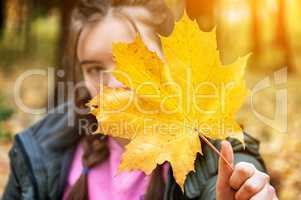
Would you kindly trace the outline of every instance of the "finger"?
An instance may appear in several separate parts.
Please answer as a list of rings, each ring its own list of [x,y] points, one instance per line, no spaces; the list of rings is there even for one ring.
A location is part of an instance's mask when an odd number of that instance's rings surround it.
[[[277,196],[276,191],[273,186],[269,186],[272,187],[274,190],[273,200],[279,200]]]
[[[268,184],[269,180],[269,176],[259,171],[256,171],[253,176],[252,176],[248,179],[247,179],[236,193],[235,195],[235,199],[243,200],[247,200],[251,198],[253,196],[258,193]]]
[[[232,173],[232,170],[225,161],[221,158],[219,160],[218,177],[220,182],[218,183],[229,185],[229,179]],[[230,143],[226,141],[223,141],[221,144],[221,153],[224,157],[230,164],[233,168],[233,162],[234,158],[233,151],[232,147]]]
[[[272,200],[279,200],[277,196],[275,194]]]
[[[231,175],[230,180],[230,184],[233,189],[238,190],[247,179],[254,175],[256,169],[254,165],[246,162],[239,162],[234,168],[233,174]]]
[[[274,200],[275,190],[270,184],[266,184],[264,188],[258,193],[251,198],[250,200]]]
[[[229,184],[229,180],[231,176],[232,172],[232,170],[224,160],[220,158],[219,161],[218,175],[217,184],[217,196],[221,195],[220,194],[228,196],[231,195],[233,196],[234,194]],[[233,162],[234,158],[233,151],[232,147],[230,143],[226,141],[223,141],[221,144],[221,153],[223,156],[233,168]]]

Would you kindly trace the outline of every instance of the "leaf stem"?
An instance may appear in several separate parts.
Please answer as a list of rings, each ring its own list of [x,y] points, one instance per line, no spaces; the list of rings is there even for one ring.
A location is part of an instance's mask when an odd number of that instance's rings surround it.
[[[210,149],[211,147],[213,151],[220,156],[220,157],[227,165],[231,170],[233,170],[233,166],[230,163],[221,153],[206,137],[202,134],[201,134],[199,130],[195,129],[195,131],[197,131],[202,140],[208,145],[209,145]]]

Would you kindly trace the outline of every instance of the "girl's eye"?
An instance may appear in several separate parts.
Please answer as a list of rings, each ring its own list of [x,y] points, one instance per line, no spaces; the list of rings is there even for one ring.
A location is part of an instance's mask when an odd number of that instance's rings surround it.
[[[95,76],[99,76],[101,73],[102,72],[104,71],[104,67],[100,66],[91,66],[93,67],[89,67],[89,69],[87,71],[90,75]]]

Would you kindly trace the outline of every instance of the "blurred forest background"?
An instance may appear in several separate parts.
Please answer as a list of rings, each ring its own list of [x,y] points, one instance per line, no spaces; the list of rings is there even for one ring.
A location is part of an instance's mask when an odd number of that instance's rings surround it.
[[[259,81],[268,76],[273,80],[274,72],[286,66],[288,71],[288,81],[280,87],[288,90],[288,127],[286,133],[280,133],[272,127],[267,125],[257,118],[251,108],[249,99],[239,114],[238,119],[248,133],[258,138],[261,142],[261,152],[265,160],[274,184],[277,188],[281,199],[290,200],[301,199],[301,91],[301,0],[171,0],[165,0],[174,12],[175,16],[179,17],[185,8],[189,16],[197,21],[202,30],[207,31],[215,27],[218,34],[218,46],[221,53],[221,60],[225,63],[231,63],[238,57],[252,52],[247,72],[247,82],[251,90]],[[40,119],[42,115],[30,115],[21,111],[15,104],[13,90],[17,76],[29,69],[46,69],[50,67],[61,67],[62,52],[64,47],[68,31],[68,18],[75,0],[0,0],[0,195],[3,190],[9,170],[9,165],[7,155],[14,135]],[[23,82],[21,90],[21,98],[26,105],[32,108],[41,108],[47,106],[48,84],[46,77],[32,76]],[[275,110],[275,94],[278,88],[275,84],[257,94],[255,100],[255,110],[263,115],[273,117]]]

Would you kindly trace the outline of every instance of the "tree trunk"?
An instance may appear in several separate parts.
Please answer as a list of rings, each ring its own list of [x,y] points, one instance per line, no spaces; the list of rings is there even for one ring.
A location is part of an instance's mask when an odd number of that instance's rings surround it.
[[[75,1],[73,0],[63,0],[60,5],[60,12],[61,16],[60,25],[60,31],[58,49],[58,59],[60,66],[61,64],[62,58],[64,51],[67,39],[69,32],[68,33],[69,27],[70,17],[74,4]]]
[[[57,52],[57,61],[56,65],[58,70],[59,69],[66,70],[63,65],[63,57],[67,42],[67,40],[69,33],[69,28],[71,13],[74,6],[75,2],[74,0],[63,0],[59,5],[61,19],[60,20],[60,31],[58,39]],[[51,102],[52,107],[53,106],[57,106],[60,102],[58,102],[59,97],[58,96],[58,84],[59,82],[63,82],[66,84],[68,80],[66,76],[62,76],[64,77],[56,77],[55,80],[55,87],[53,97],[53,102]],[[64,97],[66,100],[67,96],[67,91],[64,92],[65,97]]]
[[[5,27],[5,20],[6,16],[5,11],[6,11],[5,0],[0,0],[0,39],[2,38]]]

